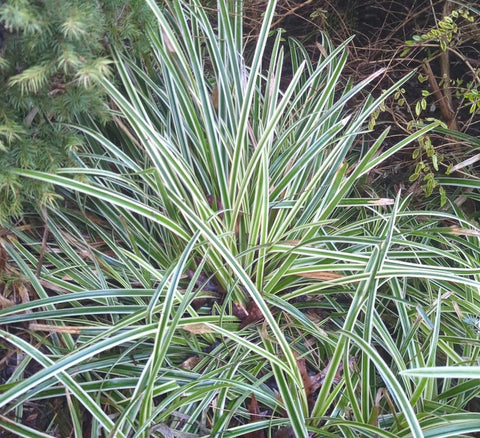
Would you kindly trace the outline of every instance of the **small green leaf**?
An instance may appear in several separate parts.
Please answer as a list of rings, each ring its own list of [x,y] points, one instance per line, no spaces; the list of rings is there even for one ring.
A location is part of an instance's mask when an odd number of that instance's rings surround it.
[[[415,174],[410,175],[409,179],[408,177],[409,182],[413,182],[417,180],[419,178],[420,174],[418,173],[413,173]]]
[[[415,109],[415,113],[417,116],[421,116],[420,115],[422,111],[422,108],[421,103],[419,100],[416,104]]]
[[[424,177],[424,181],[429,182],[433,180],[434,178],[434,174],[430,172],[431,173],[426,174]]]
[[[433,181],[432,180],[428,180],[426,185],[425,188],[425,195],[426,197],[430,197],[432,195],[434,187]]]
[[[418,73],[418,79],[420,83],[423,83],[427,81],[428,80],[428,76],[424,75],[420,73],[419,75]]]
[[[440,205],[441,207],[445,206],[445,205],[447,201],[447,195],[445,190],[444,187],[441,186],[439,189],[440,199]]]

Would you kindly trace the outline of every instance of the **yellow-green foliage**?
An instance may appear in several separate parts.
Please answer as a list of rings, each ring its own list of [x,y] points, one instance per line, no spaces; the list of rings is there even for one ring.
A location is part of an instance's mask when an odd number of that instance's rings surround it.
[[[102,89],[96,85],[98,79],[111,74],[110,50],[113,45],[123,46],[127,41],[130,50],[138,50],[145,42],[144,32],[147,16],[145,2],[122,0],[64,0],[60,1],[42,0],[6,0],[0,3],[0,33],[2,44],[0,48],[0,166],[2,170],[0,178],[0,221],[23,212],[25,206],[44,202],[55,197],[49,186],[42,184],[33,184],[8,174],[8,169],[19,168],[51,171],[61,166],[75,164],[69,160],[69,151],[81,144],[75,133],[67,125],[81,120],[102,123],[107,121],[108,102]]]

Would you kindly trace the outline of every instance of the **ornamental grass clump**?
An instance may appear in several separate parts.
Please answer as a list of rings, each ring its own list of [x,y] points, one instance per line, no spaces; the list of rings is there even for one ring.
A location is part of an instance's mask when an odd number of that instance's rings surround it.
[[[164,9],[147,0],[158,24],[147,30],[152,50],[140,60],[119,49],[114,54],[119,84],[101,80],[111,99],[115,124],[103,128],[87,123],[78,127],[89,147],[74,157],[79,166],[50,173],[17,170],[19,175],[55,184],[66,203],[46,211],[48,235],[42,246],[33,232],[15,227],[3,240],[3,260],[17,280],[12,290],[28,289],[30,299],[0,311],[2,347],[15,351],[16,367],[0,389],[1,427],[20,436],[52,436],[62,427],[71,435],[130,437],[165,436],[240,437],[377,436],[386,437],[457,436],[480,429],[479,416],[471,411],[480,390],[469,378],[479,375],[425,375],[434,366],[474,365],[478,356],[478,329],[461,318],[480,315],[478,229],[458,214],[408,211],[408,198],[384,199],[367,196],[360,182],[372,169],[432,128],[427,126],[386,150],[382,146],[387,130],[373,144],[361,144],[370,115],[395,88],[386,91],[379,99],[367,98],[362,108],[353,112],[348,103],[383,71],[358,84],[343,83],[340,76],[347,57],[346,44],[335,48],[323,37],[321,56],[314,64],[298,41],[283,42],[280,35],[268,38],[276,4],[270,1],[250,61],[246,64],[240,2],[220,2],[214,20],[197,1],[174,1]],[[34,403],[54,403],[64,409],[48,422],[42,435],[21,419]],[[284,78],[286,60],[295,74]],[[267,42],[271,42],[268,63],[264,58]],[[447,219],[452,226],[438,226]]]

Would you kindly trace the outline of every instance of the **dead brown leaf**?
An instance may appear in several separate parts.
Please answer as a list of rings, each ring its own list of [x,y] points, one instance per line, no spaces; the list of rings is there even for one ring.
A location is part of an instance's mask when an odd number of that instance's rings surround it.
[[[306,272],[296,273],[295,275],[305,278],[328,281],[329,280],[333,280],[344,277],[344,275],[336,273],[337,272],[323,271],[312,271],[310,272]]]
[[[8,256],[8,255],[3,245],[0,244],[0,271],[2,274],[5,270],[7,264]]]
[[[183,369],[189,370],[193,370],[198,363],[200,363],[201,359],[199,356],[193,356],[187,359],[183,362],[182,363],[180,367]]]
[[[313,375],[309,374],[306,367],[306,362],[305,358],[297,359],[297,365],[301,375],[309,407],[312,408],[314,404],[314,400],[313,395],[320,387],[323,382],[324,377],[324,373],[321,372]]]
[[[219,91],[218,86],[219,85],[215,84],[212,90],[211,100],[213,105],[214,109],[218,111],[219,107]]]
[[[320,372],[312,375],[307,372],[305,357],[297,360],[297,365],[302,378],[303,383],[309,407],[312,408],[315,402],[314,397],[315,392],[321,387],[324,381],[326,375],[330,367],[330,363]],[[340,374],[343,369],[343,364],[340,364],[335,375],[334,380],[336,384],[342,379]]]
[[[272,438],[296,438],[296,436],[292,428],[290,427],[286,427],[282,428],[272,434]]]
[[[76,335],[81,334],[81,330],[95,330],[99,328],[96,326],[56,326],[52,325],[33,322],[29,324],[29,330],[34,331],[42,331],[54,333],[65,333],[72,334]]]
[[[250,422],[254,422],[259,420],[262,418],[259,407],[258,403],[253,393],[250,402],[247,406],[250,416]],[[265,438],[265,434],[264,430],[258,430],[256,431],[247,433],[243,436],[246,438]]]
[[[380,388],[377,392],[375,399],[375,402],[372,408],[372,414],[371,414],[369,423],[374,426],[378,427],[378,420],[381,408],[380,404],[385,392],[385,388]]]
[[[373,205],[382,206],[393,205],[395,202],[395,200],[390,198],[378,198],[380,199],[370,200],[369,199],[368,204]]]
[[[449,233],[451,234],[463,236],[469,236],[476,237],[480,236],[480,232],[476,230],[458,227],[450,227],[450,229]]]
[[[241,319],[240,329],[252,324],[263,321],[264,316],[260,309],[255,301],[251,300],[247,305],[246,310],[246,315],[238,317]],[[237,313],[242,314],[240,309],[237,307]]]
[[[240,302],[233,302],[232,311],[233,315],[235,316],[241,320],[245,319],[248,315],[248,313],[246,309],[242,303]]]
[[[6,298],[1,295],[0,296],[0,309],[2,309],[10,307],[14,305],[15,303],[10,300]]]
[[[205,334],[209,333],[213,333],[216,331],[203,323],[192,323],[194,324],[189,324],[181,326],[182,329],[194,335]]]
[[[17,289],[17,292],[21,299],[22,304],[28,303],[30,302],[30,298],[29,287],[28,288],[23,285],[19,285]]]
[[[260,420],[261,416],[260,415],[260,411],[259,406],[254,394],[252,392],[252,396],[249,405],[248,403],[248,408],[251,422]]]

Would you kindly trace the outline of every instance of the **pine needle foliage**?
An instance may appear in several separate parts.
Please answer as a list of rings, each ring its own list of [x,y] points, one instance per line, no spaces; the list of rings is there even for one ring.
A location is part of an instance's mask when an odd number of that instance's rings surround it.
[[[60,166],[73,165],[71,152],[82,146],[82,139],[65,124],[76,123],[88,117],[102,124],[109,119],[107,98],[98,81],[111,75],[110,48],[112,44],[122,44],[128,40],[133,51],[145,44],[142,29],[148,16],[143,2],[122,0],[118,1],[70,0],[55,1],[45,0],[5,0],[0,6],[0,31],[2,38],[0,54],[0,165],[2,172],[0,179],[0,221],[12,215],[17,216],[23,212],[27,201],[31,207],[41,206],[55,199],[54,191],[49,184],[36,184],[8,173],[8,169],[16,167],[46,171],[52,171]]]

